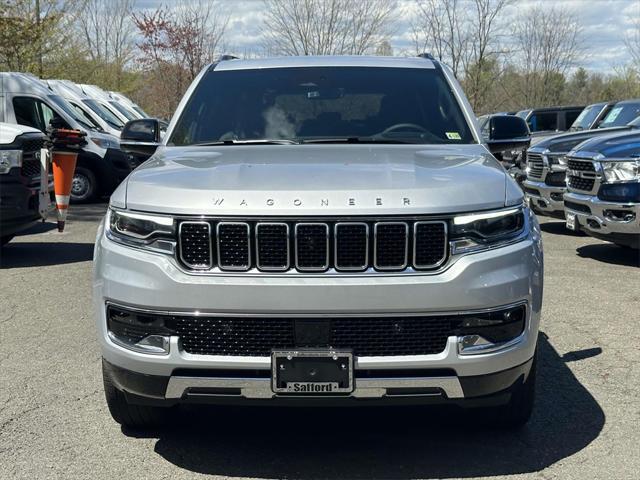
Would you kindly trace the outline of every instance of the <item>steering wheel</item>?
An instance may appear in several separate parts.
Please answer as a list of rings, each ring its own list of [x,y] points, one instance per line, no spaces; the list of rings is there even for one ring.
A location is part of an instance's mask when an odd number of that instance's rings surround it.
[[[404,130],[409,129],[418,131],[422,133],[431,133],[423,127],[419,125],[412,123],[399,123],[391,126],[382,131],[377,135],[383,136],[386,134],[392,133],[399,130]]]

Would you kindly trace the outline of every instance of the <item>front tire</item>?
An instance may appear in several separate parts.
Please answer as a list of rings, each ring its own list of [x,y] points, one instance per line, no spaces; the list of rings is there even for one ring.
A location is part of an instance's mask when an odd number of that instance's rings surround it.
[[[86,203],[93,200],[97,196],[98,188],[97,178],[93,171],[83,166],[77,166],[74,174],[71,192],[71,200],[77,203]]]
[[[137,405],[128,403],[123,392],[117,389],[103,367],[103,381],[106,401],[111,415],[115,421],[123,426],[128,427],[142,429],[156,428],[165,425],[169,419],[169,415],[172,409],[160,407],[141,405]]]

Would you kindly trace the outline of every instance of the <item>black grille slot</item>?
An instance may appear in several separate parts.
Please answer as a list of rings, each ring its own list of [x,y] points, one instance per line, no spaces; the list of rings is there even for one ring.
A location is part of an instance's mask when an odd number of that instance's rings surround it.
[[[417,268],[432,268],[437,266],[444,262],[447,252],[446,222],[416,222],[414,229],[414,266]]]
[[[595,172],[595,168],[593,162],[589,161],[585,161],[569,159],[568,162],[568,169],[578,171],[590,171]]]
[[[328,241],[329,228],[327,224],[298,224],[296,227],[296,265],[298,269],[305,270],[316,270],[321,271],[327,269],[329,264],[328,252],[329,246]]]
[[[304,337],[300,329],[313,328],[309,319],[281,318],[211,317],[202,316],[187,317],[177,316],[166,319],[166,326],[180,335],[182,348],[188,353],[206,355],[253,356],[270,356],[272,349],[286,349],[299,347],[296,335]],[[380,356],[436,354],[444,351],[448,336],[455,335],[459,320],[448,317],[359,317],[323,319],[329,323],[329,335],[325,336],[327,344],[315,345],[322,348],[327,347],[350,349],[358,356]]]
[[[248,270],[251,265],[249,225],[246,223],[226,222],[222,222],[217,225],[218,247],[218,262],[221,269],[234,270]]]
[[[289,228],[287,224],[283,223],[259,223],[256,227],[256,234],[257,256],[256,261],[258,269],[269,270],[278,270],[283,271],[289,269]]]
[[[580,204],[565,200],[564,204],[566,208],[576,211],[588,214],[592,213],[591,212],[590,207],[586,205]]]
[[[335,225],[335,258],[336,268],[340,270],[365,270],[368,264],[368,225],[363,223],[339,223]]]
[[[573,188],[578,190],[589,191],[593,190],[594,186],[595,179],[591,178],[583,178],[575,176],[569,176],[569,187]]]
[[[212,267],[211,230],[211,225],[207,222],[182,222],[180,225],[179,241],[180,245],[180,255],[182,260],[188,267],[196,269],[207,269]]]
[[[552,172],[548,173],[545,180],[545,184],[551,186],[555,186],[562,187],[566,186],[566,172],[558,171],[560,172]]]
[[[408,235],[408,224],[401,222],[387,222],[375,224],[375,257],[374,266],[378,269],[402,269],[406,267],[407,263]]]
[[[30,178],[40,177],[41,173],[41,161],[35,158],[31,158],[29,159],[24,159],[22,164],[21,171],[22,176]]]

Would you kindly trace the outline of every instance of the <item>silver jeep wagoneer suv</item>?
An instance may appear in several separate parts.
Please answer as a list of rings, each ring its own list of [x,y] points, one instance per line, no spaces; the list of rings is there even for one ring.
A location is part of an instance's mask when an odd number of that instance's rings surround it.
[[[157,119],[132,120],[122,133],[123,149],[154,154],[116,190],[97,236],[93,290],[96,322],[103,355],[104,386],[111,415],[120,423],[141,427],[159,423],[174,405],[188,402],[291,405],[360,405],[449,403],[485,407],[504,426],[525,424],[533,407],[537,340],[543,290],[543,260],[539,227],[519,188],[490,152],[527,146],[528,130],[522,119],[506,116],[493,118],[488,138],[482,141],[472,109],[450,70],[428,55],[412,58],[360,57],[315,57],[245,60],[224,57],[201,72],[187,92],[161,141]]]

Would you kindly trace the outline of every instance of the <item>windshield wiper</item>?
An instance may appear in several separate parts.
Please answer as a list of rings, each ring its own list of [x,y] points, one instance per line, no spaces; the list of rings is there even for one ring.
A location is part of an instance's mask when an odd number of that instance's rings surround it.
[[[205,146],[228,145],[249,145],[256,144],[260,145],[277,144],[299,144],[296,141],[288,139],[255,139],[241,140],[229,139],[225,140],[197,143],[191,145],[194,146]]]
[[[399,139],[375,137],[338,137],[334,138],[319,138],[301,139],[299,143],[347,143],[370,144],[378,143],[387,144],[414,144],[418,143],[403,139]]]

